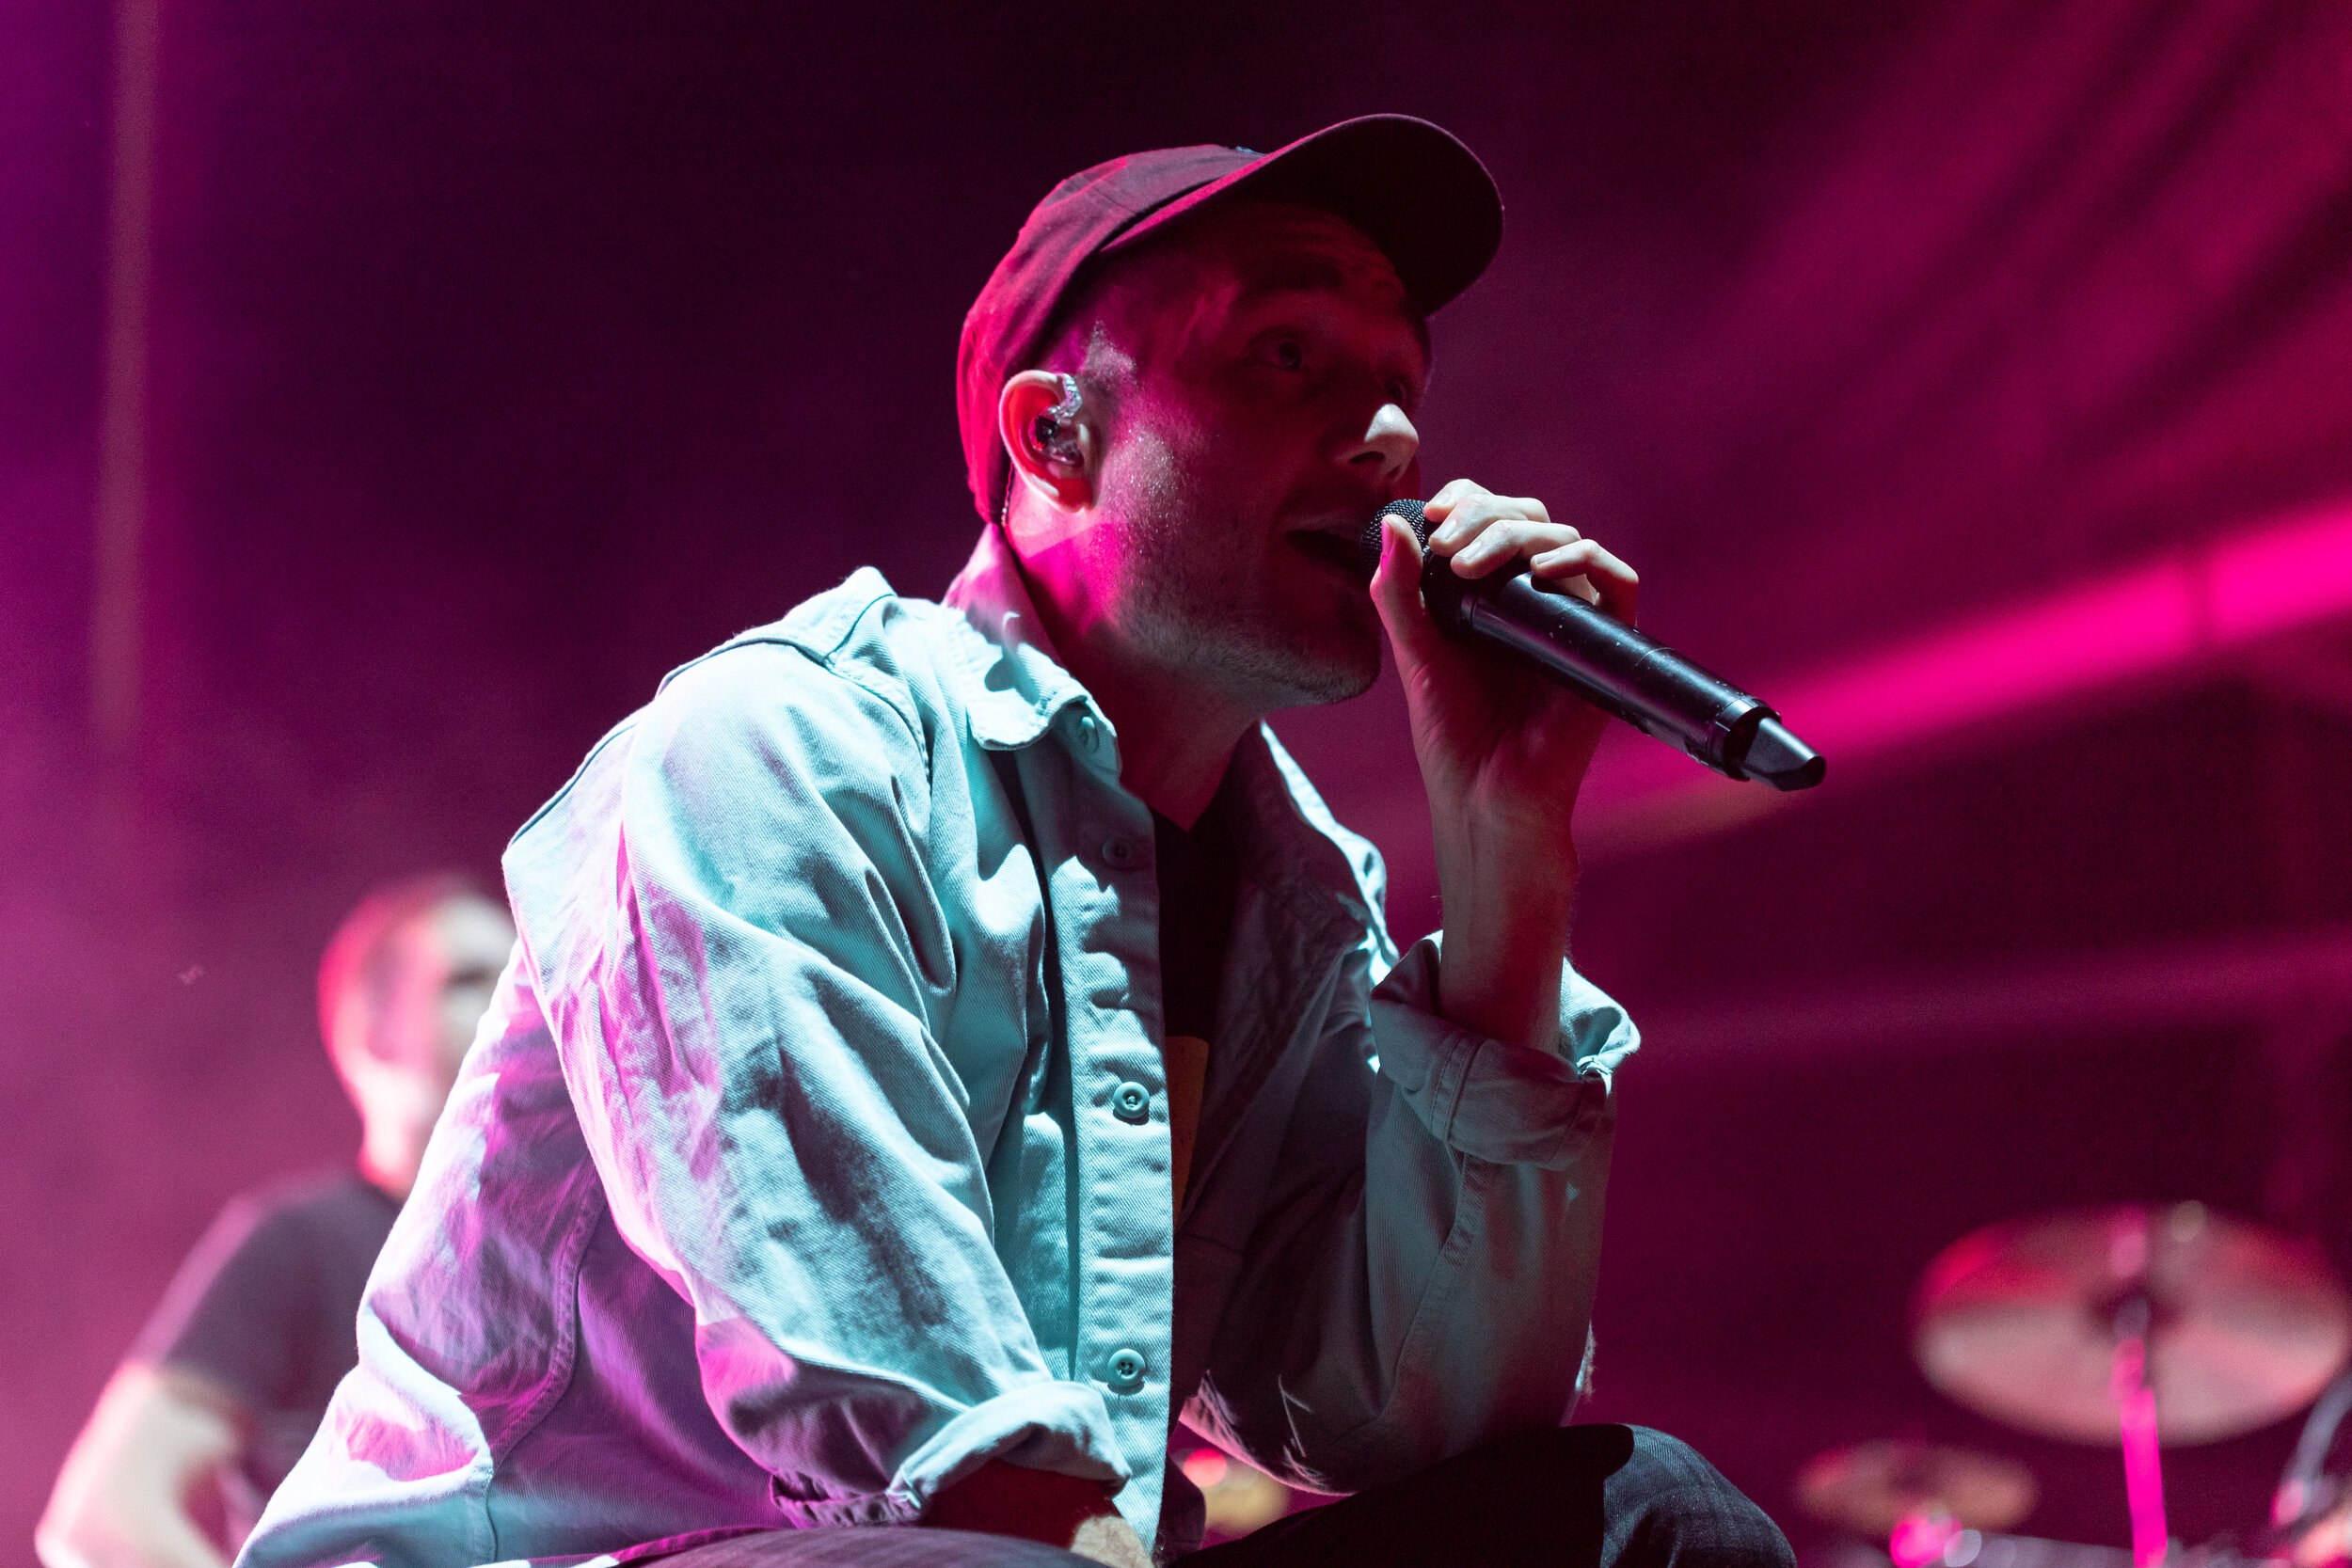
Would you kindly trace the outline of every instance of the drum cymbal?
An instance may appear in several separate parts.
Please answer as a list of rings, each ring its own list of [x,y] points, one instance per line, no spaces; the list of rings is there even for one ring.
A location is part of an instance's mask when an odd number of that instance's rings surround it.
[[[1915,1443],[1877,1440],[1820,1454],[1804,1465],[1796,1484],[1797,1501],[1812,1516],[1873,1538],[1884,1538],[1901,1519],[1919,1514],[1945,1514],[1965,1528],[1987,1531],[2004,1531],[2023,1520],[2034,1507],[2038,1492],[2030,1472],[2012,1462],[1972,1451]]]
[[[2061,1213],[1990,1227],[1948,1247],[1926,1271],[1918,1294],[1913,1349],[1930,1383],[1950,1397],[1989,1417],[2042,1435],[2096,1444],[2119,1441],[2111,1372],[2118,1334],[2145,1323],[2147,1375],[2163,1440],[2191,1444],[2228,1438],[2282,1418],[2312,1401],[2352,1355],[2352,1303],[2316,1251],[2192,1202],[2163,1208],[2130,1206]]]

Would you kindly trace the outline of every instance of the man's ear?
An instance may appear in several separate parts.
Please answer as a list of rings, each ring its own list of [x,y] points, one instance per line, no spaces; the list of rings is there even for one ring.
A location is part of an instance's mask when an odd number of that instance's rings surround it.
[[[1099,443],[1088,415],[1068,408],[1063,376],[1030,369],[1009,378],[1000,394],[998,415],[999,434],[1010,459],[1012,483],[1023,485],[1058,510],[1072,513],[1089,505],[1093,498],[1093,479],[1100,453]]]

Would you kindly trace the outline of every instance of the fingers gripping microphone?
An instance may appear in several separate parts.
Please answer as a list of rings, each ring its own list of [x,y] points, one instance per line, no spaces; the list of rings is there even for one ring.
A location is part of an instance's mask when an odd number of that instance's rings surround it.
[[[1528,574],[1524,561],[1474,580],[1455,575],[1448,559],[1427,554],[1422,578],[1423,599],[1443,630],[1454,637],[1500,646],[1593,705],[1734,780],[1756,779],[1782,792],[1811,787],[1823,780],[1826,762],[1782,724],[1772,708],[1570,594],[1542,588]],[[1376,569],[1380,555],[1382,519],[1392,513],[1403,518],[1425,546],[1428,531],[1419,499],[1391,501],[1369,524],[1360,544],[1367,569]]]

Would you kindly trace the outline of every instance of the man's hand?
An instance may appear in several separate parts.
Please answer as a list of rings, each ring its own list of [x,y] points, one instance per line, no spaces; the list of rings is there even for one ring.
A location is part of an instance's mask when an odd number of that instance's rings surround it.
[[[1152,1568],[1152,1556],[1130,1525],[1120,1515],[1094,1518],[1082,1525],[1067,1545],[1072,1554],[1112,1568]]]
[[[1025,1468],[992,1459],[979,1469],[939,1494],[921,1518],[924,1526],[1034,1540],[1112,1568],[1152,1568],[1150,1553],[1113,1503],[1103,1483],[1087,1479]]]
[[[1463,1028],[1544,1049],[1552,1048],[1577,862],[1568,824],[1577,790],[1609,719],[1549,681],[1491,651],[1458,643],[1441,633],[1420,595],[1422,552],[1406,525],[1391,517],[1373,592],[1396,656],[1432,816],[1446,936],[1440,998],[1443,1014]],[[1630,568],[1568,525],[1553,523],[1537,499],[1496,496],[1471,482],[1456,479],[1425,505],[1431,549],[1465,578],[1480,578],[1525,558],[1534,578],[1583,596],[1628,625],[1633,623],[1638,579]]]

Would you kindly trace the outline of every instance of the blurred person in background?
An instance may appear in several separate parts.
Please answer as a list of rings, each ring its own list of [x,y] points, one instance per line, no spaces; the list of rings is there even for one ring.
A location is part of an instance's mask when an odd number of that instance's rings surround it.
[[[385,886],[367,896],[334,933],[319,970],[321,1035],[364,1129],[357,1169],[275,1182],[233,1199],[190,1255],[72,1448],[35,1535],[46,1568],[221,1568],[315,1432],[335,1386],[357,1360],[355,1326],[361,1292],[514,942],[506,910],[461,875],[435,873]]]

